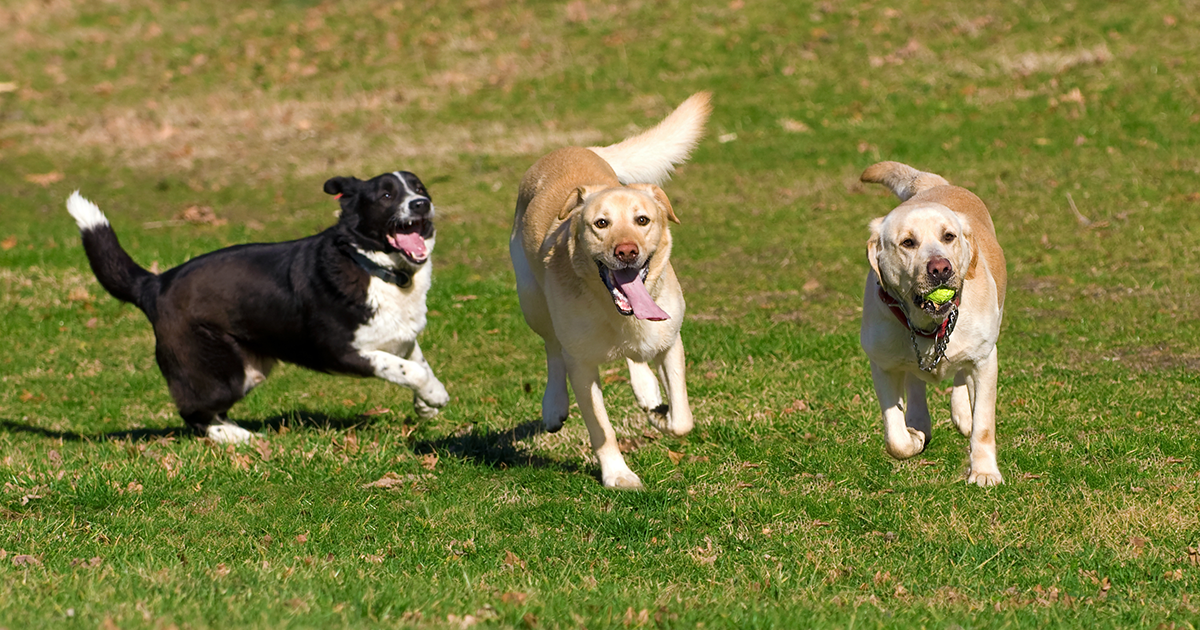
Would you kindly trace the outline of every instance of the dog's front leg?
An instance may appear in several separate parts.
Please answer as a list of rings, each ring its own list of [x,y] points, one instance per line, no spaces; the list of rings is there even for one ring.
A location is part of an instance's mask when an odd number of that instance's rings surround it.
[[[415,341],[407,359],[421,365],[426,370],[427,380],[422,390],[414,390],[414,409],[421,418],[430,418],[437,415],[439,409],[449,403],[449,395],[443,384],[439,381],[423,355],[418,343]]]
[[[668,420],[665,430],[672,435],[679,436],[685,435],[693,429],[694,423],[688,400],[685,375],[685,355],[681,337],[677,337],[674,343],[657,361],[659,374],[666,388],[669,402]]]
[[[919,453],[924,449],[925,435],[919,431],[908,427],[905,420],[905,402],[904,398],[906,377],[904,372],[886,372],[872,362],[872,378],[883,416],[887,453],[893,457],[901,460],[909,458]]]
[[[431,378],[432,374],[425,363],[406,359],[383,351],[366,351],[361,354],[370,364],[377,377],[413,390],[419,400],[423,401],[428,408],[443,407],[448,401],[448,395],[436,378]],[[418,406],[418,414],[422,411]]]
[[[592,447],[600,465],[603,486],[622,489],[641,489],[643,486],[639,478],[629,468],[620,452],[616,436],[607,415],[603,399],[597,366],[582,364],[569,356],[564,356],[567,369],[576,400],[588,430]]]
[[[973,404],[970,440],[970,470],[967,483],[975,483],[982,487],[992,486],[1002,484],[1003,480],[998,468],[995,437],[995,410],[997,393],[998,371],[997,349],[994,347],[989,357],[975,367],[974,373],[969,378],[974,384],[972,400]]]

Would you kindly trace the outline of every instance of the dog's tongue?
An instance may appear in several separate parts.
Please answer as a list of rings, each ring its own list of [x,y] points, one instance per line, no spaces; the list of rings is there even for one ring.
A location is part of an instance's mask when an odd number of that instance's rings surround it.
[[[388,235],[388,240],[389,244],[398,250],[402,251],[415,261],[424,261],[427,257],[427,250],[424,238],[417,232],[411,233],[397,233]]]
[[[615,285],[627,298],[633,311],[634,316],[638,318],[653,321],[663,321],[669,319],[669,315],[658,306],[648,293],[642,281],[639,269],[624,269],[611,271]]]

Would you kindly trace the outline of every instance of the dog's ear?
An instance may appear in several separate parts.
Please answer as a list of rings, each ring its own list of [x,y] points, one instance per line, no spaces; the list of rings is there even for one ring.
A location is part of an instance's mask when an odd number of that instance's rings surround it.
[[[967,248],[966,256],[963,257],[969,260],[963,279],[971,279],[975,276],[978,259],[978,248],[972,231],[968,222],[962,221],[961,238],[962,246]]]
[[[667,214],[669,220],[677,224],[681,223],[674,212],[671,204],[664,191],[658,185],[639,183],[633,183],[626,187],[643,191],[652,195],[657,203]]]
[[[335,177],[326,181],[323,187],[323,191],[327,194],[332,195],[346,195],[355,192],[360,181],[356,178],[352,177]]]
[[[601,189],[597,187],[578,186],[569,194],[562,207],[558,215],[559,220],[566,220],[572,212],[583,205],[588,197]]]
[[[881,248],[881,226],[883,222],[883,218],[876,218],[869,223],[870,236],[867,242],[867,258],[876,276],[877,280],[882,280],[879,267],[878,259]]]

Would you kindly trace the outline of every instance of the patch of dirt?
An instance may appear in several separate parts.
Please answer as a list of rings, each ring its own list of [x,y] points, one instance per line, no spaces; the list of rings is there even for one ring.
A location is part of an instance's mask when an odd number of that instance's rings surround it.
[[[413,127],[400,121],[405,109],[393,91],[382,91],[319,101],[275,100],[267,96],[247,100],[228,97],[171,100],[148,108],[108,108],[95,114],[70,116],[40,124],[22,123],[6,125],[3,136],[20,139],[25,146],[53,155],[98,155],[136,169],[190,171],[202,165],[209,177],[230,177],[246,170],[269,179],[286,174],[302,177],[327,174],[332,171],[359,172],[383,156],[399,161],[416,159],[435,160],[453,158],[465,152],[501,156],[535,155],[562,146],[595,144],[605,137],[592,128],[561,130],[535,124],[511,126],[500,123],[441,124]],[[379,126],[342,123],[343,118],[358,118],[365,114],[380,121]]]

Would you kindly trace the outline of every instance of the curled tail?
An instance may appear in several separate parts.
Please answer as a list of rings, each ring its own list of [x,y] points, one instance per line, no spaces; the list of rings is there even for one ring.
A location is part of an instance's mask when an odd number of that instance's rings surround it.
[[[705,125],[711,112],[711,92],[698,92],[687,99],[656,126],[642,133],[606,147],[588,147],[612,166],[621,184],[640,183],[661,184],[668,179],[676,164],[685,162],[703,134]]]
[[[115,298],[136,305],[153,321],[158,282],[158,276],[143,268],[133,261],[120,245],[116,235],[105,216],[95,204],[83,197],[76,191],[68,199],[67,208],[79,227],[84,248],[92,269],[101,285]]]
[[[879,183],[891,189],[902,201],[906,201],[918,193],[937,186],[947,185],[950,183],[939,175],[931,173],[920,171],[902,163],[891,161],[885,161],[870,166],[862,173],[860,180],[865,183]]]

